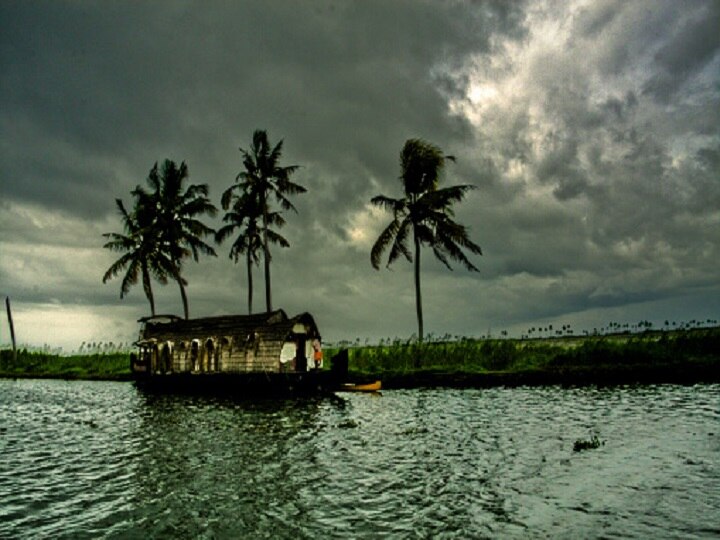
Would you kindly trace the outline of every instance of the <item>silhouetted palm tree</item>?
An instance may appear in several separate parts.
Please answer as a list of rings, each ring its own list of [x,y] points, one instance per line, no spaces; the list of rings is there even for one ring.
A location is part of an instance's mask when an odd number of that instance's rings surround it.
[[[173,265],[170,275],[179,285],[183,304],[185,319],[189,318],[189,312],[187,296],[185,289],[187,282],[182,276],[182,264],[184,259],[190,256],[197,262],[200,253],[216,256],[215,250],[201,238],[214,234],[214,230],[201,222],[196,218],[205,214],[212,216],[216,215],[217,209],[208,198],[209,189],[207,184],[194,184],[184,188],[183,184],[190,177],[185,161],[178,167],[172,160],[165,160],[159,170],[157,162],[148,174],[147,183],[151,189],[149,193],[139,186],[132,192],[139,200],[139,206],[153,218],[151,227],[158,242],[158,249],[172,261]]]
[[[223,222],[228,223],[216,232],[216,242],[221,243],[239,229],[239,233],[231,247],[229,256],[237,263],[241,255],[245,255],[247,267],[248,283],[248,313],[252,314],[253,285],[252,266],[259,264],[259,253],[263,248],[263,234],[258,222],[262,217],[262,210],[256,198],[245,193],[240,196],[236,196],[231,208],[223,218]],[[288,241],[278,233],[268,227],[267,238],[269,242],[277,244],[283,247],[289,247]],[[285,222],[281,215],[276,212],[270,212],[267,217],[269,226],[282,227]],[[231,201],[224,201],[223,208],[227,211]]]
[[[393,212],[393,220],[382,232],[371,249],[371,263],[375,269],[379,269],[382,253],[390,246],[390,251],[387,264],[389,266],[402,255],[409,261],[413,262],[413,255],[407,245],[411,234],[414,247],[414,270],[419,342],[423,340],[423,321],[420,276],[420,254],[422,245],[430,247],[437,258],[452,271],[448,259],[460,262],[470,271],[479,271],[463,253],[462,248],[476,254],[482,254],[481,248],[469,239],[467,229],[453,220],[452,204],[461,201],[469,190],[474,189],[473,185],[461,185],[438,189],[439,179],[447,160],[455,161],[453,157],[445,155],[437,146],[418,139],[410,139],[405,144],[401,154],[401,178],[405,196],[397,199],[379,195],[371,199],[371,204]]]
[[[287,197],[307,191],[304,187],[290,181],[290,177],[299,167],[295,165],[289,166],[280,166],[279,161],[282,155],[283,140],[273,147],[269,143],[266,131],[262,130],[256,130],[253,135],[252,145],[248,151],[240,148],[243,158],[244,169],[236,177],[236,183],[229,188],[223,193],[222,200],[223,207],[227,207],[234,191],[238,190],[257,200],[262,216],[260,226],[262,238],[265,280],[266,309],[269,313],[272,309],[270,266],[271,258],[269,246],[270,240],[269,228],[271,224],[270,219],[270,200],[273,196],[283,210],[297,210]]]
[[[155,235],[155,231],[151,226],[151,220],[149,214],[140,209],[136,201],[136,207],[132,213],[128,212],[121,199],[116,199],[116,204],[121,215],[125,234],[113,233],[102,234],[110,240],[102,247],[119,252],[126,252],[107,271],[103,277],[103,283],[125,271],[124,277],[122,281],[120,299],[128,293],[131,286],[137,283],[139,276],[141,276],[144,291],[151,308],[151,314],[155,316],[155,306],[151,283],[151,274],[163,284],[167,282],[167,275],[172,272],[172,262],[158,250],[158,240]]]

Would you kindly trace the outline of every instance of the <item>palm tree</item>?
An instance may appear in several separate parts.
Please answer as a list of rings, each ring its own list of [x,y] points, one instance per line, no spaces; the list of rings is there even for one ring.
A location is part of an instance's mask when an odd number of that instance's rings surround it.
[[[184,311],[185,319],[189,319],[189,312],[187,296],[185,289],[187,282],[182,276],[182,264],[184,259],[190,256],[197,262],[200,253],[216,256],[215,250],[201,239],[206,236],[213,235],[215,231],[201,222],[196,218],[205,214],[212,216],[216,215],[217,209],[208,198],[209,189],[207,184],[193,184],[184,189],[183,183],[190,177],[185,161],[178,166],[172,161],[166,159],[159,170],[157,162],[150,171],[147,182],[152,191],[147,192],[140,185],[132,192],[138,199],[140,207],[151,216],[153,230],[158,243],[158,250],[173,262],[169,274],[179,284]]]
[[[257,220],[262,219],[262,211],[257,200],[246,193],[240,196],[236,196],[232,207],[223,218],[223,222],[228,223],[218,230],[215,235],[217,243],[221,243],[226,239],[237,229],[239,233],[231,247],[229,255],[237,263],[241,255],[245,255],[247,267],[248,283],[248,313],[252,314],[253,285],[252,266],[259,264],[259,253],[263,248],[263,235]],[[283,247],[289,247],[288,240],[269,228],[266,233],[269,242],[278,244]],[[268,217],[268,223],[281,228],[285,222],[281,215],[276,212],[269,212]],[[224,201],[223,209],[228,210],[230,201]]]
[[[447,160],[454,161],[454,157],[446,155],[436,146],[420,139],[409,139],[401,152],[401,179],[405,196],[397,199],[379,195],[371,199],[371,204],[393,212],[393,220],[382,232],[371,249],[371,262],[374,269],[379,269],[382,254],[389,247],[388,267],[402,255],[410,262],[414,261],[414,269],[417,317],[418,321],[418,340],[423,341],[423,320],[420,275],[420,262],[421,246],[428,246],[442,263],[452,271],[448,258],[459,262],[471,271],[479,271],[462,252],[463,248],[475,254],[482,254],[481,248],[469,239],[467,228],[453,221],[452,204],[461,201],[469,190],[474,189],[473,185],[460,185],[438,189],[438,183]],[[411,233],[414,246],[414,260],[408,246],[408,240]]]
[[[108,269],[103,277],[103,283],[125,271],[120,294],[121,299],[128,293],[131,286],[137,283],[139,276],[141,276],[144,291],[151,308],[151,314],[155,316],[155,306],[151,283],[151,274],[161,283],[166,283],[168,274],[172,272],[172,262],[158,251],[158,242],[151,224],[148,213],[144,211],[137,202],[133,213],[128,212],[121,199],[116,199],[116,204],[121,215],[125,234],[113,233],[106,233],[102,235],[110,240],[102,247],[115,251],[125,253]]]
[[[256,130],[253,134],[252,145],[248,151],[240,148],[243,158],[244,170],[237,175],[235,183],[222,194],[222,207],[227,208],[234,191],[238,190],[256,200],[262,216],[260,227],[263,250],[266,302],[266,308],[268,312],[272,311],[271,283],[270,268],[271,257],[269,248],[271,219],[270,200],[273,196],[283,210],[297,211],[287,196],[303,193],[307,190],[302,186],[290,181],[290,177],[299,167],[295,165],[289,166],[280,166],[279,161],[282,155],[283,140],[272,148],[265,130]]]

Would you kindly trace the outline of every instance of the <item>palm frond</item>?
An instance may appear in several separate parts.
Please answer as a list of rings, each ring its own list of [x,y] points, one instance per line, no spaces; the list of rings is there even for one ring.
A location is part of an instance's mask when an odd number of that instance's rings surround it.
[[[455,261],[460,262],[467,269],[471,271],[479,271],[477,267],[473,265],[461,249],[461,246],[468,249],[473,253],[480,254],[479,246],[477,246],[473,243],[463,234],[458,236],[457,233],[449,234],[444,230],[440,230],[436,236],[437,240],[436,247],[449,255],[449,257]],[[445,261],[446,267],[450,265]]]
[[[448,208],[452,203],[461,202],[464,198],[467,192],[476,188],[474,185],[457,185],[435,190],[424,194],[422,198],[424,202],[423,204],[435,209],[443,209]]]
[[[395,218],[391,222],[382,232],[374,244],[371,250],[371,264],[375,269],[379,269],[382,254],[394,239],[400,227],[400,221]]]
[[[110,240],[102,246],[103,248],[112,250],[113,251],[127,251],[133,248],[136,242],[132,238],[116,233],[106,233],[102,235]]]
[[[235,195],[235,191],[241,189],[241,184],[235,183],[228,188],[222,193],[221,200],[221,205],[224,211],[229,209],[234,195]]]
[[[233,234],[236,228],[240,226],[237,222],[231,221],[229,224],[222,227],[215,232],[215,239],[216,243],[220,244]],[[225,217],[228,217],[227,213]]]
[[[106,272],[103,277],[102,281],[105,283],[109,280],[115,277],[123,271],[130,263],[132,259],[132,254],[126,254],[112,264]]]
[[[269,229],[266,232],[268,241],[273,244],[276,244],[286,248],[290,246],[289,242],[282,236],[276,232]]]
[[[156,161],[154,165],[151,169],[146,180],[147,184],[150,186],[153,191],[160,191],[160,177],[158,168],[158,164]]]
[[[453,269],[450,264],[442,250],[439,246],[434,246],[432,247],[434,255],[440,260],[448,269],[452,271]]]
[[[378,195],[370,199],[371,204],[382,209],[392,211],[397,219],[399,214],[403,213],[407,206],[407,201],[404,199],[395,199],[382,195]]]
[[[280,193],[276,192],[276,199],[280,205],[282,209],[287,211],[291,210],[297,213],[297,210],[287,197]]]
[[[130,287],[138,282],[138,277],[140,262],[135,259],[131,259],[126,273],[121,283],[121,291],[120,298],[122,298],[129,293]]]
[[[408,217],[401,222],[396,235],[388,258],[387,267],[393,264],[402,254],[409,262],[413,262],[413,257],[409,250],[407,243],[410,232],[414,227],[412,222]]]
[[[282,217],[281,213],[277,212],[269,212],[267,215],[267,222],[268,226],[274,226],[278,228],[282,228],[286,223],[285,219]]]
[[[482,251],[481,247],[473,242],[469,237],[469,231],[466,227],[449,219],[446,219],[439,223],[435,231],[440,239],[447,238],[454,243],[474,254],[482,255]]]

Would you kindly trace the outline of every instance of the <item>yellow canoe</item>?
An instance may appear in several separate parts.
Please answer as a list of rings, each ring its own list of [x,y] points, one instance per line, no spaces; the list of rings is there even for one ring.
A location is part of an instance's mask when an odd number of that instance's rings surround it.
[[[377,392],[381,390],[381,381],[377,379],[377,381],[370,383],[361,384],[347,383],[341,386],[340,390],[344,391],[367,392]]]

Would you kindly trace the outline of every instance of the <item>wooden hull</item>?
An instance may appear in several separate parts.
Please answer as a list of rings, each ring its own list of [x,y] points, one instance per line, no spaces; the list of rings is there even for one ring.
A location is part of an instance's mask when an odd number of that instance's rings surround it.
[[[232,395],[240,397],[245,396],[301,395],[330,393],[336,390],[340,384],[332,372],[326,371],[319,372],[289,373],[215,374],[208,373],[200,374],[190,374],[186,373],[145,376],[135,376],[136,385],[144,390],[160,392],[170,392]]]

